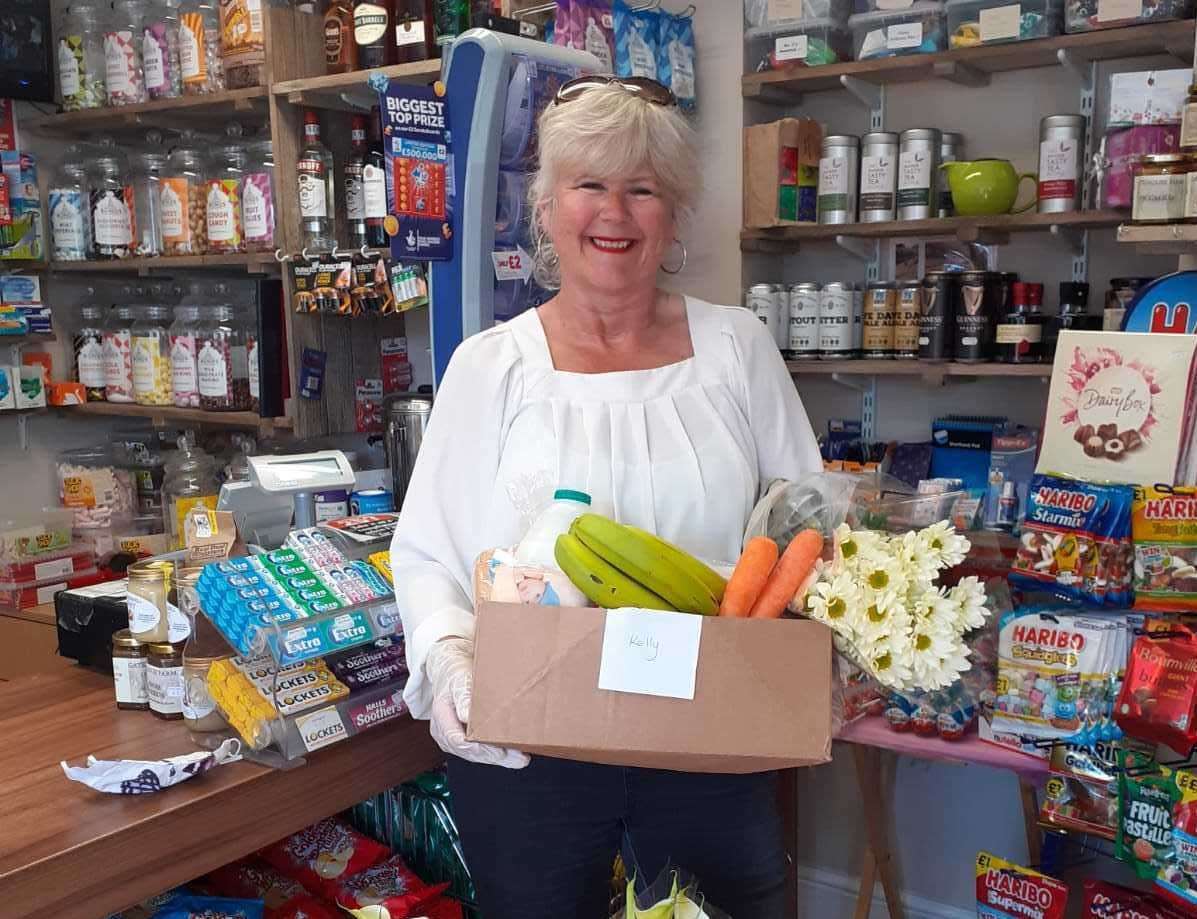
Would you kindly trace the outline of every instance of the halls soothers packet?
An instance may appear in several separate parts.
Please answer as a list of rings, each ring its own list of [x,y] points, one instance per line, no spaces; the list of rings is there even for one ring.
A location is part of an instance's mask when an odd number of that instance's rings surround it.
[[[656,80],[657,76],[657,53],[659,28],[659,14],[652,9],[633,10],[625,0],[614,0],[613,7],[615,42],[615,74],[621,77],[642,77]]]
[[[976,880],[977,914],[980,919],[1063,919],[1068,900],[1068,887],[1056,879],[997,857],[987,852],[980,852],[976,860]]]

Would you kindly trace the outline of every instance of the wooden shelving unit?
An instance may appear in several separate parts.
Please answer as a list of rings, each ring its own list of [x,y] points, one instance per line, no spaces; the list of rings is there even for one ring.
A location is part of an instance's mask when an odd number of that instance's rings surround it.
[[[1161,54],[1168,54],[1186,63],[1193,60],[1194,24],[1192,20],[1149,24],[989,46],[813,67],[802,67],[743,76],[742,96],[759,101],[793,104],[802,93],[844,89],[843,77],[853,78],[877,85],[942,79],[973,87],[986,86],[992,73],[1056,66],[1068,60],[1073,63]]]
[[[1117,242],[1134,245],[1137,250],[1149,254],[1158,254],[1197,255],[1197,224],[1145,225],[1121,224],[1117,231]]]
[[[121,107],[108,107],[58,113],[31,120],[29,126],[32,130],[59,135],[68,134],[81,140],[86,139],[89,132],[115,130],[138,127],[158,127],[162,126],[199,128],[218,124],[240,115],[251,115],[262,119],[266,113],[266,101],[270,92],[264,86],[208,94],[158,100]]]
[[[79,405],[55,407],[55,411],[64,414],[82,416],[94,416],[148,418],[156,425],[195,424],[213,427],[256,429],[266,433],[274,429],[290,429],[292,425],[289,418],[264,418],[252,412],[212,412],[199,409],[103,402],[89,402]]]
[[[1118,226],[1125,217],[1125,213],[1113,211],[1080,211],[1060,214],[1011,214],[986,217],[963,217],[833,225],[809,224],[763,229],[744,229],[741,234],[742,251],[775,252],[793,251],[803,241],[833,241],[838,237],[865,239],[952,236],[964,242],[1000,243],[1008,241],[1009,234],[1035,232],[1058,234]]]
[[[787,360],[786,365],[792,377],[891,377],[916,378],[929,385],[942,385],[949,379],[986,379],[995,378],[1040,380],[1045,382],[1050,379],[1052,363],[1026,364],[986,363],[970,364],[948,362],[936,363],[913,360],[846,359],[842,360]]]
[[[258,253],[219,255],[137,257],[132,258],[98,261],[56,261],[50,263],[50,270],[57,272],[84,273],[127,273],[145,275],[152,273],[168,273],[174,270],[242,270],[251,274],[271,274],[279,272],[279,264],[272,253]]]
[[[0,273],[5,273],[15,271],[33,271],[44,270],[47,266],[46,260],[42,259],[0,259]]]
[[[440,77],[442,62],[438,59],[396,65],[370,70],[328,75],[278,82],[272,86],[271,92],[291,104],[333,110],[362,111],[377,103],[377,93],[369,84],[370,79],[379,74],[390,80],[414,83],[429,83]]]

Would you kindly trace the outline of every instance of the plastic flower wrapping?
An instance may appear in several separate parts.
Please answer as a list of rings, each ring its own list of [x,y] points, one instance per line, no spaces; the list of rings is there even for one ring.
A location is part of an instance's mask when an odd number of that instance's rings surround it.
[[[953,685],[970,667],[969,652],[963,636],[986,622],[985,589],[976,577],[964,577],[951,589],[936,584],[940,572],[963,562],[971,544],[948,523],[940,522],[921,530],[892,535],[871,531],[852,530],[845,523],[834,531],[834,559],[821,562],[805,597],[805,615],[832,628],[836,649],[888,689],[900,691],[932,691]]]

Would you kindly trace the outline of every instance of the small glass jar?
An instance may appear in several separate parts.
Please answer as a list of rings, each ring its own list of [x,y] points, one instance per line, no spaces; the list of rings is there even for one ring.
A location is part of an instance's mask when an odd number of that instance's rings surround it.
[[[132,192],[126,177],[124,164],[120,157],[107,153],[95,158],[91,164],[91,181],[89,189],[89,198],[91,229],[91,258],[101,260],[110,260],[128,257],[133,239],[134,218]]]
[[[243,177],[241,194],[242,220],[246,249],[252,252],[273,252],[275,248],[274,167],[271,141],[267,140],[255,143],[249,146]]]
[[[125,106],[146,102],[146,94],[143,69],[141,31],[145,13],[145,0],[115,0],[111,19],[104,33],[105,77],[107,102],[109,106]]]
[[[122,710],[149,710],[149,703],[147,680],[148,649],[145,644],[134,639],[128,629],[121,629],[112,635],[112,661],[116,706]]]
[[[174,566],[172,562],[152,559],[134,563],[127,568],[128,580],[128,592],[127,597],[130,635],[143,643],[164,642],[168,640],[170,627],[167,606],[170,579]]]
[[[104,35],[101,29],[96,6],[91,3],[72,3],[65,9],[57,50],[59,88],[64,112],[98,108],[106,104]]]
[[[106,380],[105,376],[103,308],[93,303],[82,307],[80,313],[80,325],[72,337],[72,345],[75,379],[85,387],[87,402],[100,402],[105,401]]]
[[[103,334],[103,352],[106,401],[120,403],[134,403],[132,368],[132,327],[136,311],[132,305],[123,304],[112,307]]]
[[[133,201],[135,210],[134,223],[136,235],[133,241],[134,253],[139,256],[157,256],[162,254],[162,232],[160,219],[161,197],[161,179],[167,163],[167,157],[160,153],[148,152],[137,155],[132,162]]]
[[[166,169],[160,183],[160,218],[164,253],[168,255],[203,255],[207,250],[206,211],[206,171],[204,159],[197,148],[183,146],[173,149],[169,155]]]
[[[187,303],[174,308],[174,320],[169,330],[173,404],[178,407],[198,408],[200,404],[197,374],[197,334],[201,319],[201,308],[199,304]]]
[[[191,437],[181,437],[179,448],[167,463],[163,488],[163,523],[172,549],[182,548],[184,539],[183,524],[186,515],[193,507],[200,506],[215,509],[220,488],[217,476],[217,463],[210,455],[195,446]]]
[[[170,309],[163,305],[155,304],[143,308],[131,328],[131,354],[133,393],[137,404],[162,406],[173,405],[171,360],[169,336]]]
[[[66,160],[60,166],[55,180],[48,190],[48,210],[52,241],[51,258],[58,261],[79,261],[87,259],[90,249],[90,236],[91,220],[89,214],[88,182],[85,168],[79,160]]]
[[[183,716],[183,702],[185,695],[185,680],[183,662],[183,643],[159,642],[150,643],[147,670],[147,686],[150,710],[156,716],[165,720],[181,720]]]
[[[178,98],[182,93],[182,82],[179,59],[179,36],[178,0],[151,0],[147,7],[142,23],[142,54],[144,77],[147,97],[152,100]]]
[[[243,330],[233,322],[233,308],[223,304],[213,307],[210,321],[201,325],[197,340],[197,367],[200,408],[211,411],[238,411],[237,380],[243,380],[246,392],[244,401],[248,401],[248,368],[238,376],[237,356],[241,356],[241,364],[245,364],[245,346]]]
[[[179,47],[181,75],[184,95],[189,96],[222,92],[225,88],[218,13],[215,0],[183,0],[179,8]]]
[[[206,227],[209,253],[227,254],[245,252],[245,241],[242,220],[242,179],[246,160],[245,149],[239,144],[228,144],[219,148],[214,159],[213,166],[208,175],[206,201]]]
[[[1165,224],[1181,222],[1185,215],[1186,177],[1193,165],[1193,158],[1186,154],[1150,154],[1140,157],[1135,167],[1132,215],[1131,222],[1139,225]]]

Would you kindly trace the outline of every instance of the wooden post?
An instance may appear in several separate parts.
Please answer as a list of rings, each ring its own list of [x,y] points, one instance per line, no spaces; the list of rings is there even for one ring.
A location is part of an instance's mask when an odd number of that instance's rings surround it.
[[[1042,832],[1038,823],[1039,808],[1035,786],[1023,778],[1019,778],[1020,794],[1028,852],[1028,863],[1037,867],[1042,861]]]
[[[882,753],[880,749],[861,744],[852,744],[858,786],[863,806],[869,848],[875,867],[875,873],[880,879],[891,919],[905,919],[900,886],[896,877],[889,844],[887,823],[888,811],[886,796],[883,791],[882,767]]]

